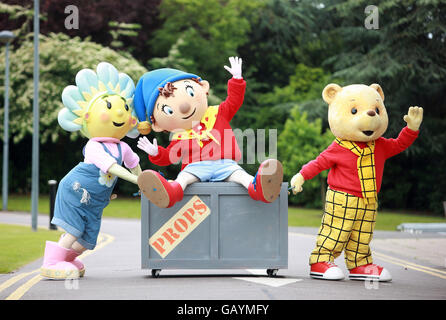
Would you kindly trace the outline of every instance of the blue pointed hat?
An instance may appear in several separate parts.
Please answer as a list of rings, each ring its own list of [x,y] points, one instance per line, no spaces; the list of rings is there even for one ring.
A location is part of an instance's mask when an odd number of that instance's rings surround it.
[[[159,88],[163,88],[168,82],[173,82],[186,79],[198,78],[200,80],[202,79],[194,74],[184,72],[176,69],[166,68],[162,68],[145,73],[139,80],[135,89],[134,106],[138,119],[141,124],[147,121],[151,123],[151,118],[156,101],[159,95]],[[148,133],[140,132],[144,134],[149,133],[146,131]]]

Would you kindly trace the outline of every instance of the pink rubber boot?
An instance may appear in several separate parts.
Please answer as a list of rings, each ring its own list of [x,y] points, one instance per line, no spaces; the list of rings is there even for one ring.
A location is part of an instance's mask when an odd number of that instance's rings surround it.
[[[83,277],[85,272],[85,268],[84,265],[80,259],[77,259],[77,258],[80,254],[76,251],[73,249],[67,249],[69,250],[66,261],[71,263],[76,266],[79,271],[79,276],[82,277]]]
[[[70,255],[70,250],[60,246],[55,242],[50,241],[46,241],[45,251],[43,264],[40,270],[41,272],[41,276],[52,279],[75,279],[80,277],[80,272],[76,266],[71,262],[67,262]]]
[[[67,256],[67,262],[70,262],[76,266],[79,271],[79,276],[82,277],[83,277],[85,272],[85,268],[84,265],[80,259],[77,259],[77,257],[81,254],[74,250],[75,249],[70,248]],[[63,238],[65,236],[65,232],[64,234],[62,234],[59,240]]]

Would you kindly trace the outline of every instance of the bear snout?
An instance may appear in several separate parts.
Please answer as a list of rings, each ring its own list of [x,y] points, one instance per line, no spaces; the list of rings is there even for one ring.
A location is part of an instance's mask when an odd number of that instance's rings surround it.
[[[370,110],[367,112],[367,116],[368,115],[372,117],[376,115],[376,112],[374,110]]]

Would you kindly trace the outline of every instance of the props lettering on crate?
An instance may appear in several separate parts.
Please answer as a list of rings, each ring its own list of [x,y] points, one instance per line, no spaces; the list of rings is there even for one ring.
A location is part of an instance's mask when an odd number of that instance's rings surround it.
[[[171,132],[171,142],[167,148],[159,146],[154,138],[152,143],[145,137],[139,138],[138,147],[148,153],[150,162],[160,166],[167,166],[182,161],[182,170],[175,181],[169,181],[154,170],[145,170],[137,180],[141,190],[150,201],[161,208],[171,207],[183,198],[183,191],[188,185],[197,181],[232,181],[245,186],[252,199],[269,203],[275,201],[279,195],[283,176],[283,169],[281,163],[273,158],[262,163],[255,177],[245,172],[237,163],[241,158],[241,152],[229,123],[243,103],[246,84],[242,77],[242,60],[237,57],[229,58],[231,66],[224,67],[234,76],[228,82],[228,98],[218,106],[208,106],[207,96],[210,88],[209,82],[196,75],[173,69],[166,68],[154,70],[143,75],[137,83],[135,94],[135,108],[140,122],[138,128],[142,134],[148,134],[152,129],[156,132]]]
[[[135,139],[139,134],[136,129],[137,119],[133,109],[134,83],[128,75],[118,72],[114,66],[102,61],[97,67],[96,72],[90,69],[84,69],[78,72],[75,79],[76,85],[67,86],[62,93],[63,108],[58,115],[58,121],[62,128],[71,132],[78,131],[89,139],[83,150],[84,159],[60,181],[56,197],[54,216],[51,222],[67,231],[57,243],[47,241],[41,275],[50,278],[76,278],[84,275],[85,269],[83,263],[76,257],[86,249],[93,250],[96,244],[103,210],[113,196],[112,192],[118,177],[137,184],[137,176],[141,173],[139,158],[125,142],[120,141],[125,135]],[[123,164],[130,170],[124,169]]]
[[[153,234],[149,240],[149,243],[156,252],[163,258],[164,258],[179,244],[200,224],[210,215],[211,211],[207,205],[197,196],[193,196],[179,211],[160,228],[157,232]]]
[[[330,128],[336,138],[331,145],[315,159],[303,166],[299,173],[292,178],[291,185],[294,194],[301,192],[303,183],[325,170],[330,169],[328,176],[328,190],[326,195],[325,212],[318,235],[316,247],[311,254],[310,260],[311,270],[310,275],[315,278],[338,280],[344,278],[343,271],[332,262],[344,251],[350,279],[363,280],[372,279],[382,281],[391,281],[391,275],[386,269],[373,263],[369,244],[372,239],[378,204],[378,196],[381,186],[384,164],[387,159],[400,153],[409,147],[417,138],[423,117],[423,109],[419,107],[410,107],[407,114],[403,118],[407,125],[400,133],[397,139],[386,139],[382,137],[388,126],[388,117],[384,102],[384,92],[379,84],[366,85],[358,84],[341,87],[336,84],[329,84],[323,89],[322,98],[329,104],[328,117]]]

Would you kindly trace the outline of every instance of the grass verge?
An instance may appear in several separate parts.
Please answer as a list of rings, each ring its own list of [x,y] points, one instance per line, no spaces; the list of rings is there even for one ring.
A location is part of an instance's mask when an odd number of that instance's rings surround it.
[[[402,223],[417,222],[425,223],[434,222],[446,222],[445,217],[411,212],[398,212],[386,210],[378,211],[377,223],[375,228],[378,230],[396,230],[396,226]],[[111,202],[104,210],[103,217],[126,218],[131,218],[140,219],[140,202],[138,197],[128,198],[119,197]],[[300,226],[319,227],[321,222],[322,214],[322,209],[310,209],[293,207],[289,207],[289,226]],[[8,210],[15,211],[30,212],[31,208],[31,201],[29,196],[17,195],[12,195],[9,197]],[[39,196],[39,213],[49,214],[49,196]]]
[[[62,232],[58,231],[52,231],[41,228],[36,232],[32,231],[30,227],[24,226],[4,224],[0,224],[0,273],[8,273],[26,264],[35,260],[43,255],[46,240],[57,241],[59,238]]]
[[[378,211],[377,220],[375,230],[386,230],[395,231],[397,226],[402,223],[437,223],[441,222],[445,223],[446,221],[445,217],[424,214],[414,213],[395,212],[384,210],[382,211]],[[289,226],[299,226],[318,227],[320,226],[323,212],[322,209],[310,209],[293,207],[289,207],[289,211],[288,222]]]

